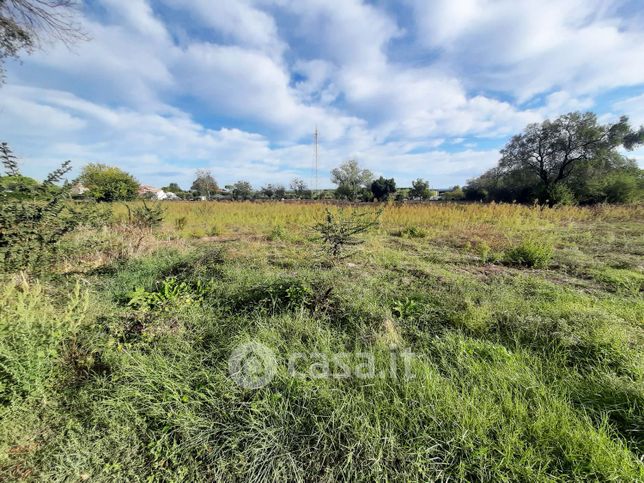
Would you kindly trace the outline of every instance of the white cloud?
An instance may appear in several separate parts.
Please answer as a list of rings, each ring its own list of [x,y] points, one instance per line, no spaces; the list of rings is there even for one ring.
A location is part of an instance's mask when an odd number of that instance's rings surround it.
[[[72,52],[58,46],[25,59],[24,65],[11,65],[9,83],[0,90],[0,131],[29,161],[31,173],[39,175],[69,156],[78,162],[106,161],[132,171],[144,182],[161,185],[174,180],[188,185],[196,167],[211,167],[222,183],[246,177],[255,183],[287,181],[296,174],[307,177],[312,163],[310,135],[317,124],[322,134],[321,183],[328,186],[328,170],[352,156],[376,172],[397,178],[400,185],[422,175],[441,187],[462,182],[495,164],[502,139],[531,123],[569,111],[594,107],[596,93],[611,87],[644,84],[644,38],[639,20],[620,17],[617,0],[524,0],[406,0],[416,17],[415,25],[396,13],[398,2],[347,0],[196,0],[161,0],[165,9],[147,0],[98,0],[103,11],[83,21],[93,40],[78,45]],[[636,95],[612,108],[644,121],[643,96]]]
[[[161,0],[166,4],[176,9],[186,10],[192,14],[191,19],[200,24],[211,28],[222,35],[228,41],[249,48],[257,49],[278,56],[286,47],[279,37],[276,24],[273,18],[263,11],[254,7],[251,2],[244,0],[218,0],[214,2],[207,0],[192,0],[188,2],[181,0]]]
[[[600,0],[523,0],[438,0],[430,2],[422,0],[409,0],[415,10],[418,41],[427,48],[442,52],[442,62],[470,75],[470,82],[484,83],[487,88],[514,93],[521,100],[526,100],[537,94],[557,87],[571,89],[578,93],[590,93],[607,88],[644,83],[644,70],[640,67],[644,56],[644,32],[641,25],[618,16],[614,7],[620,2]]]

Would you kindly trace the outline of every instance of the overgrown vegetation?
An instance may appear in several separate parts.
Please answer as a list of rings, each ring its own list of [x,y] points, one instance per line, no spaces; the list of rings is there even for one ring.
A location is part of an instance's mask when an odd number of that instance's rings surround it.
[[[641,200],[644,193],[644,174],[635,161],[621,154],[619,148],[630,150],[644,143],[644,126],[634,130],[624,115],[617,123],[603,125],[598,123],[597,116],[593,113],[571,112],[553,120],[547,120],[540,124],[530,124],[521,134],[514,136],[501,151],[501,159],[498,166],[469,182],[463,196],[475,201],[536,202],[554,205],[609,203],[628,203]]]
[[[35,278],[15,273],[4,274],[0,294],[0,480],[336,481],[636,481],[644,479],[642,429],[643,380],[642,207],[548,208],[505,205],[386,206],[378,218],[383,229],[351,233],[364,248],[321,268],[317,256],[322,239],[310,230],[322,216],[325,233],[346,235],[340,220],[376,228],[374,211],[363,208],[329,215],[323,205],[186,203],[170,203],[162,221],[154,228],[71,232],[62,239],[63,246],[78,238],[96,247],[96,264],[73,263],[88,254],[70,252],[67,273],[54,258],[49,273]],[[372,352],[377,370],[388,368],[393,348],[409,347],[413,353],[410,377],[330,378],[288,374],[288,355]],[[273,350],[279,363],[274,379],[261,389],[242,389],[229,377],[227,360],[234,348],[247,341],[260,342]],[[100,253],[114,250],[115,236],[121,245],[135,244],[156,247],[115,258]],[[202,227],[220,226],[219,238],[193,236]],[[127,221],[127,209],[121,203],[113,205],[115,220]]]
[[[55,186],[70,169],[70,161],[65,162],[60,168],[50,173],[42,184],[35,185],[19,182],[25,178],[21,176],[16,159],[7,145],[3,143],[1,157],[6,173],[14,182],[10,189],[0,195],[0,253],[4,270],[15,270],[35,267],[44,262],[43,258],[52,254],[63,236],[74,229],[80,221],[76,213],[65,205],[65,200],[68,194],[68,186],[61,188]],[[30,193],[34,198],[29,199]]]
[[[319,223],[315,226],[315,230],[320,234],[321,241],[325,244],[329,254],[336,259],[342,258],[348,256],[347,249],[365,242],[358,235],[365,233],[378,225],[382,211],[378,211],[374,213],[353,211],[349,213],[342,209],[335,211],[335,212],[327,208],[324,221]]]

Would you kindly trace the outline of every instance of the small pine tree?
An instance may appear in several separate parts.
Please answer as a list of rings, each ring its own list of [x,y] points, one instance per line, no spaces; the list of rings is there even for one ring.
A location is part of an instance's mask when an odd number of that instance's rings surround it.
[[[314,228],[320,235],[320,240],[325,243],[329,254],[336,259],[346,258],[346,248],[364,243],[357,235],[365,233],[378,225],[382,210],[375,212],[360,212],[353,210],[348,216],[342,208],[335,214],[327,208],[324,222],[318,223]]]
[[[15,156],[6,142],[2,142],[0,145],[0,158],[5,169],[6,176],[19,176],[20,174],[17,157]]]

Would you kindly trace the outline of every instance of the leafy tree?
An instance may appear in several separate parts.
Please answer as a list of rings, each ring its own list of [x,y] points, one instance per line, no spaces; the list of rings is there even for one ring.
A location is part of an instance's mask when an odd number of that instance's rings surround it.
[[[242,200],[251,199],[253,195],[253,189],[251,184],[246,181],[241,180],[232,185],[231,190],[233,199],[238,200]]]
[[[431,192],[429,188],[429,182],[420,178],[419,178],[412,182],[412,187],[409,193],[409,197],[413,199],[418,199],[425,200],[431,198]]]
[[[191,190],[197,192],[200,196],[204,196],[208,199],[219,190],[218,184],[210,171],[205,169],[197,170],[196,178],[192,184]]]
[[[89,191],[90,195],[97,201],[102,202],[125,201],[134,199],[137,195],[139,184],[137,180],[131,175],[118,168],[98,163],[92,163],[85,166],[82,171],[79,180]]]
[[[166,186],[161,189],[165,192],[171,192],[177,194],[184,193],[184,192],[178,184],[174,182],[173,182]]]
[[[284,186],[279,185],[268,184],[261,188],[260,192],[265,196],[270,199],[280,199],[284,197],[286,192]]]
[[[340,165],[339,167],[332,170],[331,175],[331,181],[339,187],[336,190],[336,197],[349,199],[351,201],[357,200],[364,190],[369,188],[373,178],[372,172],[366,169],[361,169],[356,160],[349,160]]]
[[[631,149],[641,142],[641,134],[632,132],[628,122],[628,118],[624,116],[615,124],[600,125],[597,121],[596,114],[574,112],[559,117],[553,121],[547,120],[540,124],[531,124],[520,134],[513,137],[501,152],[502,157],[499,163],[500,170],[504,173],[523,171],[534,174],[540,181],[539,197],[542,201],[549,199],[556,185],[577,174],[584,165],[611,155],[618,147],[623,146]]]
[[[460,186],[456,185],[450,191],[443,193],[442,197],[446,200],[451,201],[459,201],[465,199],[465,194],[463,190]]]
[[[33,199],[38,197],[40,193],[39,189],[40,185],[35,179],[20,175],[8,176],[10,175],[0,177],[0,198],[9,199],[7,198],[20,199]]]
[[[282,185],[276,185],[275,187],[274,185],[275,198],[278,199],[282,199],[284,198],[286,194],[286,190],[284,186]]]
[[[0,0],[0,82],[4,77],[4,61],[8,58],[18,58],[20,51],[31,53],[34,48],[47,41],[53,40],[60,41],[67,45],[86,37],[75,20],[75,10],[79,3],[75,0]]]
[[[291,181],[290,186],[291,190],[293,191],[296,197],[306,199],[311,198],[311,192],[308,187],[304,180],[296,177]]]
[[[372,182],[371,187],[371,191],[376,199],[379,201],[387,201],[390,195],[396,192],[396,184],[394,178],[387,179],[381,176]]]
[[[467,199],[477,200],[531,203],[535,201],[547,202],[551,205],[571,202],[592,203],[614,200],[639,199],[641,172],[636,163],[622,155],[618,150],[621,145],[630,150],[644,141],[644,127],[636,131],[631,130],[626,117],[622,117],[616,124],[599,125],[593,113],[571,113],[552,121],[531,125],[520,135],[513,137],[502,152],[502,158],[498,166],[469,182],[465,192]],[[605,180],[620,178],[613,186],[614,190],[624,189],[624,193],[619,194],[615,192],[610,196],[604,191]]]
[[[635,166],[631,166],[613,170],[601,176],[595,176],[586,183],[584,185],[578,196],[581,203],[628,203],[640,201],[644,198],[644,171]]]

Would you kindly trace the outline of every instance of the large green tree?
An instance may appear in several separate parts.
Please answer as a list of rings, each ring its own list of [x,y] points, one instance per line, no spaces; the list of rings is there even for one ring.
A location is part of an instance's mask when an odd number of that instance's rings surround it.
[[[409,192],[409,197],[413,199],[418,199],[425,200],[431,197],[431,193],[429,185],[429,182],[421,178],[419,178],[412,182],[412,187]]]
[[[548,199],[557,185],[576,175],[590,164],[602,161],[612,156],[617,148],[621,146],[631,149],[642,141],[637,133],[633,132],[625,115],[616,124],[599,124],[595,114],[590,112],[583,113],[574,112],[561,116],[553,121],[547,120],[542,123],[528,125],[522,134],[514,136],[502,150],[499,166],[502,172],[528,171],[539,177],[541,187],[540,199]]]
[[[253,187],[248,181],[241,180],[229,187],[232,195],[233,199],[238,200],[245,200],[253,198]]]
[[[339,167],[332,170],[331,175],[331,182],[337,185],[336,194],[337,198],[345,198],[354,201],[358,199],[360,195],[364,190],[369,188],[373,179],[373,175],[371,171],[361,168],[356,160],[348,160],[340,165]]]
[[[371,191],[374,197],[379,201],[387,201],[390,195],[396,192],[396,184],[394,178],[387,179],[381,176],[375,180],[371,184]]]
[[[573,112],[539,124],[530,124],[522,133],[512,137],[501,152],[501,159],[498,166],[476,179],[469,182],[465,192],[469,199],[530,202],[536,200],[553,204],[573,201],[588,203],[625,197],[604,195],[592,187],[598,185],[597,181],[611,174],[621,173],[621,182],[614,186],[638,186],[637,181],[624,182],[626,177],[639,177],[637,165],[619,152],[621,148],[632,149],[644,142],[644,129],[633,130],[624,115],[616,123],[601,124],[594,113]],[[625,198],[634,198],[632,193]]]
[[[96,201],[107,202],[133,200],[137,195],[139,185],[138,181],[131,175],[116,167],[98,163],[91,163],[84,167],[78,180],[88,189],[90,194]]]

